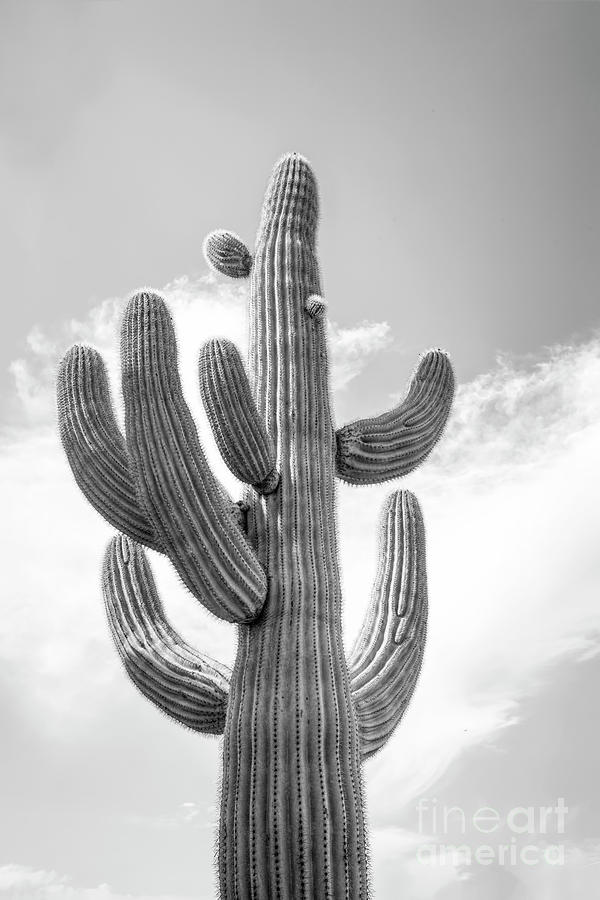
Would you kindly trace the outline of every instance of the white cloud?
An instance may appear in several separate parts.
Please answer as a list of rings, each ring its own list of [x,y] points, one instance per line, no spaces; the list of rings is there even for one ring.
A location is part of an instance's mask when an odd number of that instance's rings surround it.
[[[455,884],[458,878],[454,865],[428,865],[421,861],[420,851],[436,838],[426,832],[420,833],[394,826],[385,826],[370,829],[370,849],[373,862],[373,882],[374,892],[377,897],[389,897],[406,896],[414,900],[429,900],[449,884]]]
[[[592,897],[597,885],[600,848],[597,841],[590,840],[579,843],[559,840],[555,843],[526,835],[510,851],[512,837],[504,835],[498,840],[480,833],[465,837],[458,834],[453,838],[417,833],[394,827],[374,829],[371,833],[372,856],[375,860],[373,880],[377,897],[411,896],[411,900],[451,900],[466,900],[473,897],[522,900],[546,900],[550,897]],[[479,862],[481,858],[491,860],[490,864]]]
[[[503,478],[514,476],[516,468],[543,465],[581,438],[587,429],[597,429],[600,418],[600,401],[597,388],[600,378],[600,336],[585,343],[574,345],[559,345],[542,350],[537,359],[519,362],[507,356],[499,357],[496,368],[465,385],[459,386],[456,405],[448,429],[435,461],[453,475],[479,481],[483,484],[500,471]]]
[[[113,388],[113,399],[120,404],[119,379],[120,366],[118,355],[120,325],[126,298],[110,298],[93,307],[82,320],[73,319],[61,324],[54,335],[46,335],[36,326],[27,337],[28,355],[12,361],[9,366],[15,384],[12,411],[17,421],[40,425],[54,421],[56,369],[61,356],[73,342],[91,343],[101,352],[107,365]],[[214,336],[223,336],[233,340],[245,355],[247,348],[247,289],[245,284],[220,283],[212,273],[194,280],[182,276],[161,289],[174,316],[178,338],[180,367],[184,389],[194,412],[199,413],[197,381],[197,361],[201,343]],[[345,388],[364,368],[371,356],[392,342],[387,322],[364,322],[352,327],[340,327],[334,322],[329,323],[328,334],[332,363],[332,385],[335,390]]]
[[[0,897],[5,897],[11,900],[192,900],[181,895],[134,894],[114,892],[108,884],[101,884],[95,887],[74,886],[70,878],[52,871],[37,870],[21,865],[9,864],[0,866]],[[193,900],[203,900],[197,897]]]
[[[338,390],[346,388],[351,381],[362,372],[371,356],[390,345],[392,340],[389,326],[387,322],[364,322],[349,328],[341,328],[335,323],[330,323],[329,332],[329,343],[332,356],[332,380],[333,388]]]

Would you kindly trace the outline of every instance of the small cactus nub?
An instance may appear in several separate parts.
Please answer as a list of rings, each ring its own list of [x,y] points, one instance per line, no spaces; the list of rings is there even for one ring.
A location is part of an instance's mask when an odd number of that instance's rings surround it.
[[[252,257],[248,249],[238,236],[228,231],[222,230],[217,230],[210,233],[205,240],[203,248],[205,258],[211,268],[225,276],[238,279],[248,277],[252,267]]]

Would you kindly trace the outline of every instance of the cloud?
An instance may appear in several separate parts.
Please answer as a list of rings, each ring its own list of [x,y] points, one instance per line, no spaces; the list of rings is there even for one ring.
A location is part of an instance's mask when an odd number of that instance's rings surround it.
[[[445,438],[434,459],[449,475],[478,480],[482,485],[501,471],[503,478],[514,477],[519,470],[546,464],[584,436],[584,431],[597,429],[600,419],[600,400],[597,389],[600,378],[600,337],[596,336],[586,343],[558,345],[546,348],[534,359],[512,359],[507,355],[499,356],[495,369],[458,388],[456,405]]]
[[[329,329],[329,341],[332,358],[332,381],[334,389],[340,390],[345,389],[352,380],[363,371],[370,357],[393,343],[388,322],[378,322],[374,323],[365,321],[357,325],[349,328],[341,328],[335,323],[331,323]]]
[[[9,864],[0,866],[0,897],[5,897],[11,900],[58,900],[192,900],[181,895],[149,894],[127,894],[114,892],[107,883],[89,888],[73,885],[71,878],[52,871],[37,870],[21,865]],[[197,896],[194,900],[200,900]]]
[[[120,404],[119,379],[120,365],[118,355],[120,325],[126,298],[110,298],[93,307],[82,320],[73,319],[61,324],[53,335],[47,335],[37,326],[26,337],[27,355],[12,361],[9,366],[16,387],[10,408],[14,422],[40,425],[54,422],[54,398],[57,364],[67,348],[74,342],[90,343],[100,351],[106,362],[113,385],[113,398]],[[247,286],[218,281],[212,273],[194,280],[182,276],[160,290],[167,300],[174,317],[178,338],[180,366],[184,390],[194,411],[200,413],[196,380],[198,352],[202,343],[213,336],[223,336],[233,340],[245,355],[247,348],[246,309],[247,305]],[[332,386],[334,390],[343,389],[364,370],[369,358],[392,342],[388,323],[364,321],[353,327],[341,327],[334,322],[328,323]]]
[[[500,841],[491,839],[489,835],[477,834],[472,838],[459,836],[439,838],[429,834],[421,834],[399,828],[373,829],[371,836],[372,854],[376,859],[373,876],[375,891],[378,897],[410,896],[412,900],[472,900],[477,897],[491,900],[545,900],[549,897],[585,897],[593,895],[597,883],[600,848],[597,840],[585,840],[581,842],[542,840],[538,837],[526,836],[511,857],[511,837],[504,835]],[[528,862],[522,862],[520,854],[524,847]],[[478,862],[478,858],[487,858],[488,862]]]
[[[59,360],[72,343],[81,342],[93,345],[101,352],[106,362],[113,388],[113,399],[120,405],[119,379],[120,375],[119,347],[121,318],[127,298],[109,298],[96,305],[81,319],[72,319],[57,326],[54,334],[46,335],[37,326],[27,337],[28,354],[9,364],[16,385],[11,412],[14,423],[42,426],[54,423],[56,372]],[[182,277],[165,286],[161,292],[166,298],[173,313],[177,328],[181,369],[184,387],[196,405],[196,375],[198,351],[201,343],[216,334],[229,337],[243,347],[246,341],[245,287],[218,282],[212,274],[193,280]]]

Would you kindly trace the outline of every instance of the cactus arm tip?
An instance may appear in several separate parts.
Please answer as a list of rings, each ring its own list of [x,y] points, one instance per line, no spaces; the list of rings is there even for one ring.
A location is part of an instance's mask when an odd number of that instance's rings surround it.
[[[424,531],[421,511],[415,496],[407,491],[397,491],[389,497],[384,507],[380,537],[379,566],[369,610],[349,659],[351,689],[359,724],[362,757],[367,760],[387,742],[403,716],[417,683],[424,651],[428,611],[426,581]]]
[[[424,461],[442,435],[452,404],[454,393],[454,375],[448,355],[443,350],[435,349],[424,353],[412,377],[405,398],[393,409],[376,417],[352,422],[339,429],[336,434],[337,444],[336,473],[341,480],[352,484],[376,484],[406,475]]]

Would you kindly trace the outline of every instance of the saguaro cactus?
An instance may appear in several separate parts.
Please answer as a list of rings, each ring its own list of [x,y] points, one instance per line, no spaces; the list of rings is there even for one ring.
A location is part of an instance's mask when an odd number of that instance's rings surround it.
[[[317,186],[308,162],[294,153],[277,162],[267,189],[253,256],[236,235],[218,230],[207,237],[204,251],[212,266],[230,277],[250,277],[250,334],[249,379],[237,349],[227,340],[211,339],[200,352],[200,388],[216,441],[229,468],[248,486],[242,504],[234,504],[210,471],[181,390],[173,323],[163,299],[151,291],[138,292],[128,303],[122,330],[122,379],[126,413],[126,439],[121,436],[111,406],[105,370],[100,356],[89,347],[73,346],[62,362],[58,385],[61,437],[74,474],[85,495],[119,532],[107,549],[104,566],[104,596],[112,633],[129,675],[142,692],[171,717],[196,731],[224,734],[218,860],[221,898],[335,898],[368,897],[367,835],[363,807],[362,762],[385,744],[401,718],[415,686],[423,654],[427,613],[423,526],[418,502],[407,490],[391,494],[383,512],[379,565],[370,610],[349,658],[343,648],[335,511],[335,477],[354,484],[374,484],[406,474],[426,457],[445,425],[453,394],[453,375],[447,356],[437,349],[423,355],[403,401],[388,413],[335,430],[330,409],[325,307],[316,255]],[[233,671],[189,647],[166,622],[143,547],[167,554],[187,587],[213,614],[238,624],[239,644]]]

